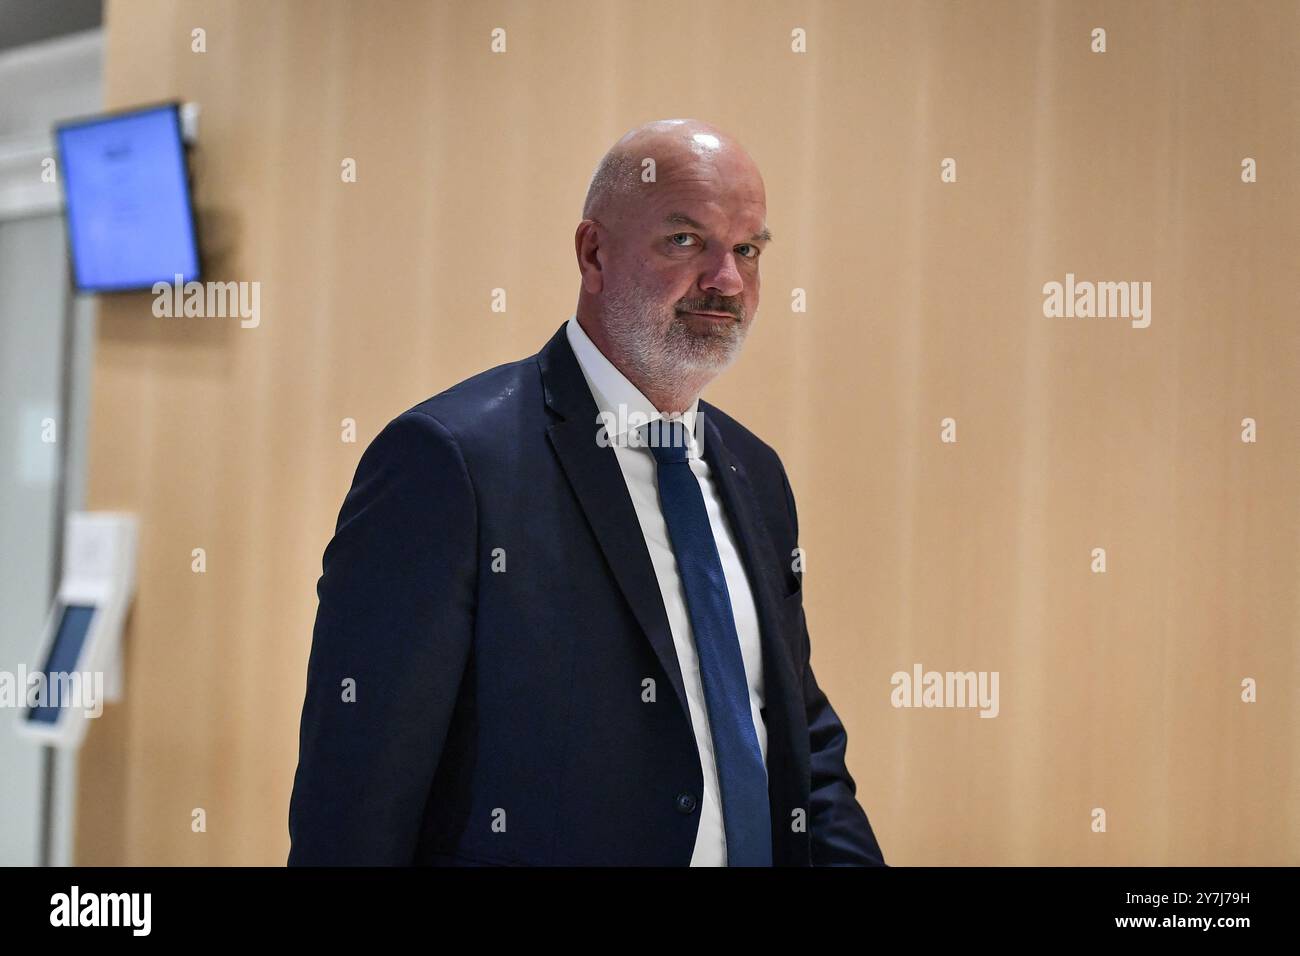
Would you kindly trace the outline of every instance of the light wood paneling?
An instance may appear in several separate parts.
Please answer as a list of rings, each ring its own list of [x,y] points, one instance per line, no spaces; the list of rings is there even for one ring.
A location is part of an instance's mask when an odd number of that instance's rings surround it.
[[[320,558],[362,449],[391,416],[474,372],[534,352],[575,307],[578,283],[571,239],[593,164],[623,130],[658,116],[699,116],[735,133],[763,167],[775,242],[764,256],[764,305],[742,360],[705,393],[779,449],[799,499],[814,666],[850,732],[849,763],[888,860],[900,864],[1300,864],[1298,593],[1300,434],[1295,276],[1300,228],[1297,3],[500,3],[109,0],[105,90],[111,107],[182,96],[202,104],[199,197],[217,278],[261,283],[261,325],[245,330],[233,319],[153,319],[148,295],[103,299],[92,401],[91,506],[141,512],[140,588],[129,635],[128,697],[93,728],[83,766],[78,861],[87,864],[281,864]],[[890,674],[919,662],[929,669],[999,671],[1001,714],[892,708]],[[1070,273],[1091,280],[1152,282],[1152,323],[1043,317],[1042,285]],[[491,28],[507,28],[508,53],[489,52]],[[1108,53],[1089,52],[1089,31],[1107,28]],[[1244,156],[1259,161],[1259,183],[1239,181]],[[1108,573],[1090,573],[1092,548],[1107,548]],[[938,441],[942,418],[957,419],[957,444]],[[1242,678],[1259,681],[1258,703],[1239,701]],[[957,158],[958,182],[939,182],[942,158]],[[1238,440],[1246,416],[1259,421],[1258,444]],[[1090,832],[1091,808],[1107,809],[1107,833]],[[507,314],[488,309],[494,287],[508,290]],[[807,289],[809,311],[791,313],[791,289]],[[359,182],[340,182],[343,158],[357,159]],[[808,53],[789,51],[794,27],[808,31]],[[340,442],[341,419],[358,422],[357,443]],[[191,53],[191,29],[202,27],[208,52]],[[208,571],[191,573],[191,549],[202,547]],[[190,831],[196,807],[207,811],[207,832]]]

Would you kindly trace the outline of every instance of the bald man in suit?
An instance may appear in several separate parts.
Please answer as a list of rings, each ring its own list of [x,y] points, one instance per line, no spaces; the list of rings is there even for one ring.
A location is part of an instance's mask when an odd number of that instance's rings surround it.
[[[845,764],[847,733],[811,670],[794,497],[777,453],[732,418],[700,398],[703,388],[736,359],[759,306],[759,259],[769,241],[763,180],[750,155],[726,133],[698,120],[666,120],[631,130],[601,159],[574,240],[582,283],[576,311],[534,356],[480,373],[394,418],[365,451],[324,557],[290,814],[290,864],[884,866],[883,855]]]

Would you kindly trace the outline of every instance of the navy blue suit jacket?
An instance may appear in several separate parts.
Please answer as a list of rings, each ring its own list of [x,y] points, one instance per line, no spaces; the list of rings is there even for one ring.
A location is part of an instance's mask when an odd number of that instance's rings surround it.
[[[478,374],[398,416],[371,442],[360,462],[325,554],[300,729],[300,752],[290,806],[291,864],[562,865],[689,865],[696,839],[703,778],[674,644],[651,560],[613,448],[597,443],[597,408],[562,326],[537,355]],[[774,865],[884,865],[883,857],[845,764],[846,732],[811,670],[800,574],[791,569],[798,528],[793,496],[777,453],[724,413],[702,400],[704,448],[748,572],[759,618],[765,683],[771,818]]]

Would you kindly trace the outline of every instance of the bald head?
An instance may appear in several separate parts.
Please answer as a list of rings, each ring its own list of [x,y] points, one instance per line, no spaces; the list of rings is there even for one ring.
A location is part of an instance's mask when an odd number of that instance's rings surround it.
[[[649,160],[653,160],[654,183],[670,182],[675,176],[691,175],[692,166],[698,163],[723,164],[756,179],[761,189],[762,179],[757,166],[744,148],[728,134],[709,123],[693,119],[667,119],[653,121],[628,131],[606,153],[595,170],[584,202],[582,217],[612,225],[620,219],[628,204],[643,196]]]

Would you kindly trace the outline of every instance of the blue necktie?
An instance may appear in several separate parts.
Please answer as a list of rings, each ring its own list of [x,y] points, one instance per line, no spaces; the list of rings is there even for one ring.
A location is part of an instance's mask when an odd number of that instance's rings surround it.
[[[772,866],[772,844],[767,775],[751,713],[748,685],[727,585],[700,486],[687,460],[687,432],[682,422],[659,419],[642,426],[657,463],[657,480],[661,506],[682,582],[697,649],[717,767],[729,866]]]

